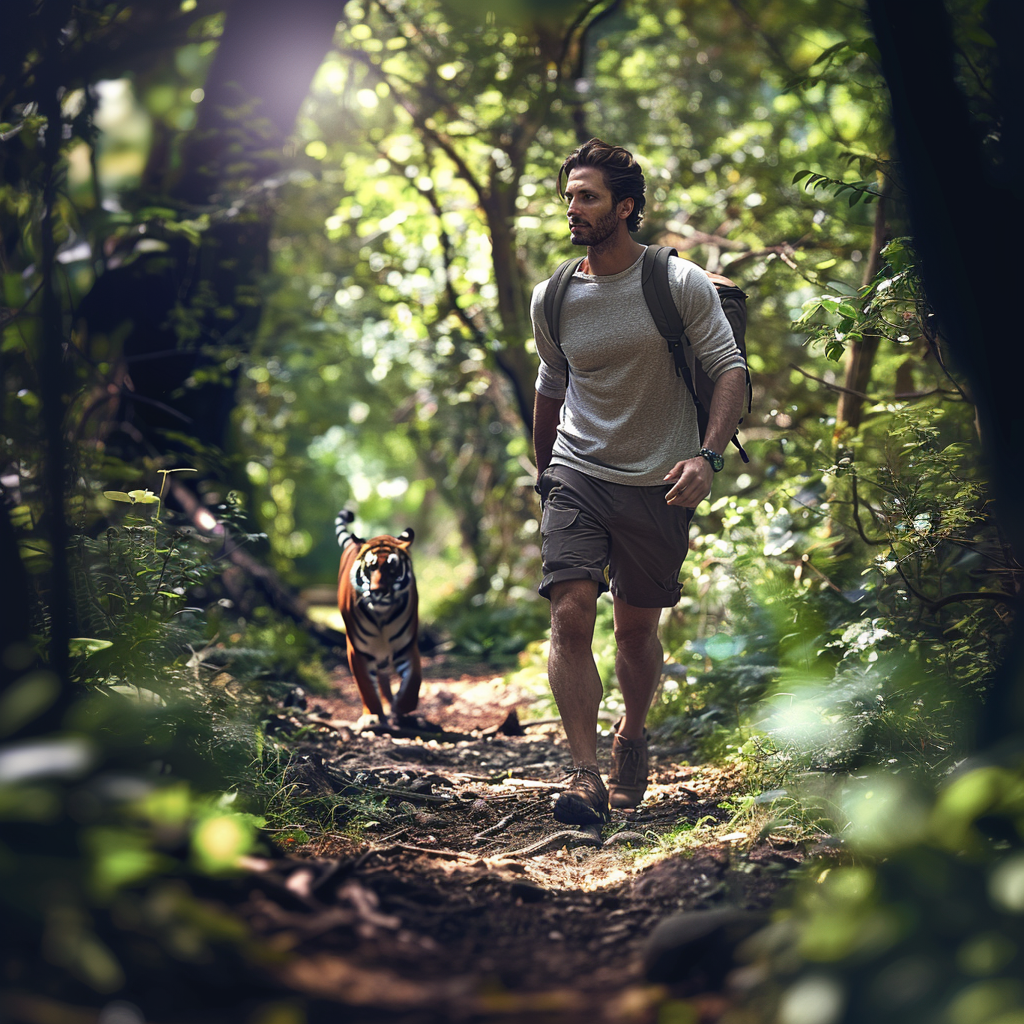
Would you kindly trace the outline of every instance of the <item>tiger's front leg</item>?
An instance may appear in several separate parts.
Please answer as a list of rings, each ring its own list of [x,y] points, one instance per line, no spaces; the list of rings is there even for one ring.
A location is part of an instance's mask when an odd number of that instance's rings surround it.
[[[396,662],[396,669],[401,679],[401,682],[396,700],[392,704],[392,709],[396,714],[401,716],[410,715],[417,708],[422,680],[421,660],[417,644],[414,642],[410,650],[406,651]]]
[[[384,668],[378,668],[376,676],[379,694],[388,707],[394,712],[395,699],[392,692],[390,668],[386,667]]]
[[[378,675],[375,664],[371,665],[366,658],[348,642],[347,649],[349,666],[358,686],[364,709],[366,715],[376,715],[382,722],[386,717],[377,687]]]

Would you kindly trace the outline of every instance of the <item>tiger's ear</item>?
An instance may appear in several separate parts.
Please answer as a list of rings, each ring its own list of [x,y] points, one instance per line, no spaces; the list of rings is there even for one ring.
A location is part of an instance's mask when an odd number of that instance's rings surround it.
[[[413,541],[415,536],[414,530],[411,528],[407,528],[395,539],[403,544],[404,547],[409,547]]]

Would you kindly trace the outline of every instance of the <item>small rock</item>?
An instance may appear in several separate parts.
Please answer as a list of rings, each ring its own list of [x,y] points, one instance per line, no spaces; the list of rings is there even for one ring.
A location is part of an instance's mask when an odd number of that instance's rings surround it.
[[[520,900],[524,903],[535,903],[544,900],[549,894],[547,890],[528,881],[515,881],[511,884],[510,891],[511,895],[514,900]]]
[[[626,830],[615,834],[605,841],[605,846],[641,846],[647,844],[646,838],[640,833],[633,831]]]
[[[303,710],[307,709],[307,704],[306,693],[301,687],[295,686],[286,694],[282,701],[283,707],[294,707]],[[216,686],[216,677],[214,683]]]
[[[831,836],[827,836],[822,840],[810,846],[807,852],[811,856],[834,856],[844,850],[845,843],[841,837]]]
[[[508,714],[505,719],[498,727],[497,731],[503,735],[514,736],[522,736],[526,734],[526,730],[521,726],[516,709],[513,708]]]
[[[736,908],[687,912],[669,917],[659,923],[648,938],[643,955],[644,972],[648,981],[658,984],[678,984],[692,979],[713,990],[720,986],[726,975],[735,965],[734,951],[747,938],[768,923],[768,915]]]
[[[475,819],[486,819],[492,816],[490,808],[486,800],[482,798],[478,798],[470,805],[469,812],[470,816]]]

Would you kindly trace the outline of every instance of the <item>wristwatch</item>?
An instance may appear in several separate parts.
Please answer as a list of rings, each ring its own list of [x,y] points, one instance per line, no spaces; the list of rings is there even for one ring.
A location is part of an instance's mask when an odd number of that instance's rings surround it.
[[[724,456],[708,448],[702,446],[697,455],[707,460],[716,474],[724,468]]]

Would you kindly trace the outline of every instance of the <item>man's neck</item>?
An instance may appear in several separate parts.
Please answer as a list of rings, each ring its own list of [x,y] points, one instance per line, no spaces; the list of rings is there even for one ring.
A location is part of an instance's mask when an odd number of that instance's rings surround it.
[[[581,268],[584,272],[596,276],[611,276],[628,269],[638,260],[643,251],[644,247],[631,238],[628,231],[622,230],[597,246],[588,247],[586,260]]]

